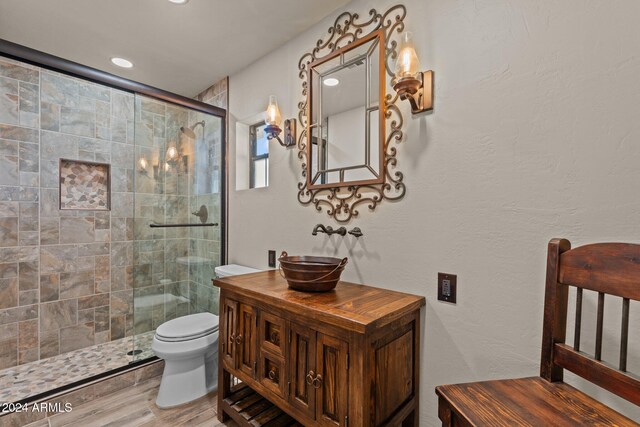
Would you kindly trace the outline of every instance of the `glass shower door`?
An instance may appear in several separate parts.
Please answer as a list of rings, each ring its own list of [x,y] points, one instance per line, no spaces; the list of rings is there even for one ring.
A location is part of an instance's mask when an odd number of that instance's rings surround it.
[[[152,356],[151,343],[156,328],[164,322],[185,315],[202,312],[218,313],[218,295],[210,282],[221,259],[221,189],[223,129],[222,118],[136,94],[135,103],[135,143],[133,253],[132,281],[133,291],[133,327],[135,360],[141,360]]]

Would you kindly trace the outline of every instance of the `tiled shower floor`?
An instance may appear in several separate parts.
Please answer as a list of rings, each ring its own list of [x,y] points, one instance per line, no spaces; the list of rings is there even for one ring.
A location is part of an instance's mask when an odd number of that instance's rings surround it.
[[[151,345],[154,333],[150,332],[135,336],[136,349],[144,349],[142,353],[134,357],[126,354],[133,348],[133,342],[134,336],[74,351],[0,371],[0,402],[16,402],[31,396],[52,390],[126,365],[135,360],[141,360],[153,356]]]

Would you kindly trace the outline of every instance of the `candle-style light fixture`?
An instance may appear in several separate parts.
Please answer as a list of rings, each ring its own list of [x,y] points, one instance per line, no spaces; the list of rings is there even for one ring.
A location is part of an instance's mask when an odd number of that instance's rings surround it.
[[[266,126],[264,129],[268,140],[276,139],[282,147],[290,147],[296,145],[295,137],[296,133],[296,119],[288,119],[284,121],[284,142],[279,136],[282,130],[279,126],[282,119],[275,94],[269,97],[269,103],[264,115],[264,119]]]
[[[420,62],[413,41],[412,35],[409,31],[402,34],[395,68],[394,89],[402,100],[406,100],[410,101],[412,113],[416,114],[431,110],[433,109],[433,71],[420,71]]]

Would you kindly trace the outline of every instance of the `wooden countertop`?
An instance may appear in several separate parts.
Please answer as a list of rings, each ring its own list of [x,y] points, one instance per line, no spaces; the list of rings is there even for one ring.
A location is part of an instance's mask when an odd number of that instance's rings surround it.
[[[286,281],[276,269],[269,271],[233,276],[213,280],[214,285],[226,290],[249,297],[295,312],[303,312],[307,317],[311,314],[319,320],[358,332],[363,333],[388,323],[408,313],[420,308],[426,304],[425,297],[395,291],[341,281],[333,291],[322,293],[308,293],[289,289]]]

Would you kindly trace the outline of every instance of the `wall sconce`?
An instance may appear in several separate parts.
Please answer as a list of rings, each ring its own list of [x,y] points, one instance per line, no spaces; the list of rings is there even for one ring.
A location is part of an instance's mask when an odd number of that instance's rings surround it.
[[[433,71],[420,71],[420,64],[410,32],[405,32],[402,37],[395,69],[395,82],[393,86],[394,89],[402,100],[406,100],[410,101],[412,113],[416,114],[432,110],[433,108]]]
[[[295,137],[296,135],[296,119],[288,119],[284,121],[284,142],[279,136],[282,130],[279,126],[282,117],[278,105],[276,96],[272,95],[269,98],[269,104],[264,114],[264,118],[266,126],[265,131],[268,140],[276,139],[282,147],[291,147],[296,145]]]

